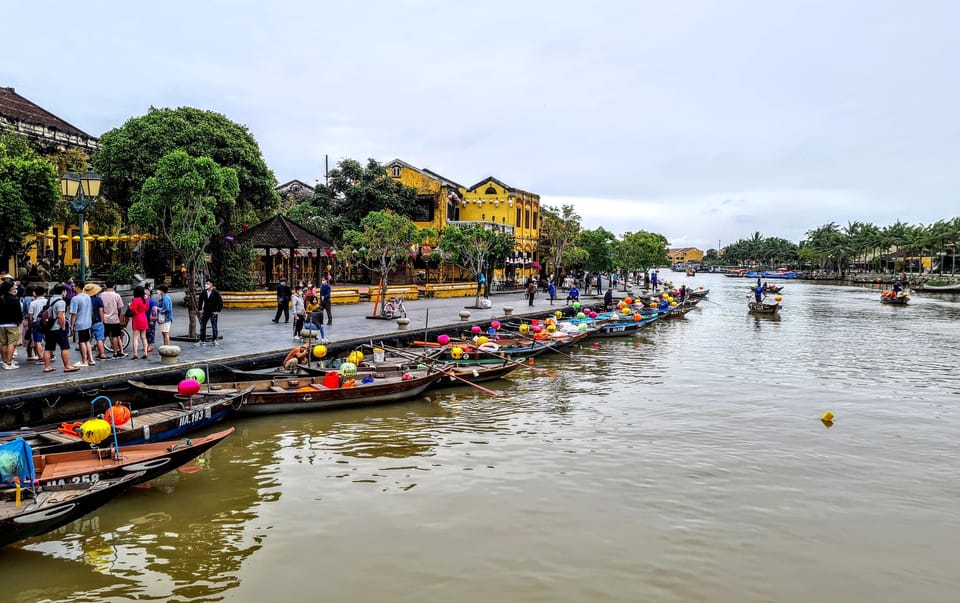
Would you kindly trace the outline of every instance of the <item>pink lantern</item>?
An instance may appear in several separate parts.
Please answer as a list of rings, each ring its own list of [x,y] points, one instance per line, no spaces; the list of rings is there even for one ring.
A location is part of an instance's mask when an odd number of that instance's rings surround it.
[[[177,393],[183,396],[192,396],[196,394],[200,391],[201,385],[198,381],[191,379],[184,379],[178,385]]]
[[[543,327],[539,324],[534,324],[531,328],[531,330],[535,333],[539,333],[542,331]]]
[[[482,330],[481,329],[480,327],[475,325],[471,327],[471,334],[472,332],[475,336],[476,335],[480,334]]]
[[[437,342],[441,345],[445,345],[449,344],[450,340],[450,337],[446,334],[442,334],[437,337]]]
[[[492,321],[490,326],[494,329],[497,330],[501,327],[501,323],[499,321],[493,320],[495,321]]]

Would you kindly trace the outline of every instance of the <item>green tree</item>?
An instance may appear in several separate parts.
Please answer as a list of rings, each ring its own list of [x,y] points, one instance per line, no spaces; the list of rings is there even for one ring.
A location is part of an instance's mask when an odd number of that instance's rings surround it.
[[[418,189],[405,186],[393,179],[382,165],[371,157],[364,166],[354,159],[342,159],[336,168],[330,171],[327,177],[327,183],[317,185],[311,202],[298,204],[288,212],[287,216],[335,242],[343,241],[345,232],[354,228],[371,212],[388,211],[414,219],[418,205]]]
[[[501,263],[513,249],[515,245],[513,236],[486,229],[481,224],[470,224],[468,225],[447,225],[440,234],[439,246],[452,262],[470,272],[476,281],[482,271],[485,275],[488,283],[492,266]],[[474,306],[479,307],[481,291],[478,287]]]
[[[541,256],[548,263],[551,272],[556,278],[560,278],[563,268],[571,265],[563,260],[568,250],[574,246],[577,236],[581,229],[581,217],[576,214],[572,205],[563,205],[559,209],[544,205],[541,209],[541,236],[540,240]],[[580,266],[585,265],[585,260]]]
[[[668,263],[667,251],[668,241],[662,234],[643,231],[639,231],[635,233],[625,233],[618,247],[617,261],[624,268],[631,271],[645,270]]]
[[[171,245],[189,272],[186,297],[191,316],[189,331],[191,338],[197,335],[196,323],[192,318],[196,311],[197,292],[195,284],[199,267],[203,262],[211,241],[221,233],[223,216],[229,215],[228,207],[235,204],[240,189],[236,171],[228,167],[222,167],[209,157],[194,158],[184,151],[173,151],[159,160],[155,175],[146,179],[137,200],[129,209],[129,219],[135,225],[162,235]]]
[[[591,230],[582,230],[576,238],[576,245],[588,251],[589,257],[586,266],[590,272],[605,272],[613,269],[616,264],[614,259],[617,242],[615,235],[601,227]]]
[[[54,222],[56,205],[60,199],[57,172],[52,164],[36,155],[24,138],[12,133],[3,133],[0,137],[0,220],[0,261],[7,263],[11,255],[21,251],[24,237],[29,234],[47,229]]]
[[[378,296],[379,313],[382,312],[383,297],[382,292],[387,289],[389,272],[409,256],[409,248],[436,234],[429,229],[419,229],[408,217],[384,211],[376,211],[368,214],[359,221],[359,230],[347,230],[344,235],[345,250],[349,253],[356,249],[364,249],[363,253],[358,255],[358,260],[371,271],[379,272],[381,276],[380,289],[382,294]]]

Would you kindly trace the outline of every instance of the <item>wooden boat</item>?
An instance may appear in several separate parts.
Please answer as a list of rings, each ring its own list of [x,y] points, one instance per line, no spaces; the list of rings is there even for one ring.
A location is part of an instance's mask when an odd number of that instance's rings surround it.
[[[142,472],[132,472],[113,478],[45,488],[34,487],[21,489],[22,506],[17,506],[15,488],[7,488],[0,495],[0,546],[5,546],[29,537],[41,535],[65,525],[97,509],[142,479]]]
[[[236,410],[242,414],[266,414],[311,411],[340,407],[365,405],[397,401],[417,396],[443,375],[443,371],[430,369],[423,371],[412,371],[403,375],[389,376],[385,374],[368,375],[362,379],[349,379],[341,383],[341,377],[333,372],[324,377],[303,377],[284,379],[270,379],[258,381],[210,384],[209,390],[200,392],[199,396],[238,393],[250,389],[246,394],[245,403]],[[128,381],[131,385],[140,390],[162,398],[173,398],[177,392],[177,385],[148,385],[139,381]]]
[[[471,383],[481,383],[502,378],[522,365],[520,362],[507,359],[498,359],[493,363],[480,364],[470,363],[454,363],[451,369],[456,378],[445,375],[430,386],[434,388],[442,388],[463,385],[462,380]]]
[[[121,446],[175,439],[185,434],[202,428],[221,420],[243,404],[247,391],[241,389],[188,400],[180,400],[174,387],[171,403],[131,411],[131,420],[117,427],[116,437]],[[78,420],[24,429],[9,434],[9,439],[22,436],[37,454],[44,454],[89,448],[89,444],[80,438],[79,428],[85,420]],[[111,435],[111,441],[103,441],[102,446],[107,447],[113,444]]]
[[[784,288],[784,286],[766,285],[764,288],[764,294],[773,294],[780,293]],[[752,292],[756,287],[751,287]]]
[[[131,473],[141,473],[135,484],[154,479],[195,459],[233,433],[236,429],[232,427],[204,437],[174,441],[154,442],[108,449],[97,448],[88,450],[34,455],[34,466],[41,487],[60,486],[112,479]]]
[[[768,304],[763,302],[749,301],[748,304],[748,312],[752,314],[767,315],[774,315],[778,314],[781,307],[779,303]]]
[[[933,292],[956,293],[960,293],[960,284],[941,284],[937,285],[929,283],[925,283],[918,289],[924,292]]]
[[[684,316],[695,308],[695,305],[690,305],[684,304],[673,307],[668,311],[664,313],[662,317],[665,319],[671,319],[680,318]]]
[[[882,291],[880,299],[881,303],[891,305],[906,306],[909,302],[910,298],[908,294],[904,294],[898,295],[892,291]]]
[[[699,288],[697,289],[688,289],[687,293],[688,297],[693,299],[704,298],[708,295],[710,290],[706,288]]]

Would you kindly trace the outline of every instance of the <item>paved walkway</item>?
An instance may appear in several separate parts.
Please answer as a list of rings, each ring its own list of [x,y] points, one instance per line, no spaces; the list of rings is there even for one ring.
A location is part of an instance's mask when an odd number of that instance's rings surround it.
[[[64,373],[58,359],[55,372],[44,373],[42,364],[26,363],[23,347],[18,348],[19,370],[0,370],[0,401],[25,394],[35,394],[46,389],[67,386],[85,390],[94,389],[103,383],[134,378],[172,370],[184,370],[193,365],[257,359],[284,354],[300,343],[293,339],[292,323],[272,323],[275,309],[227,309],[221,314],[219,324],[220,346],[195,347],[192,343],[174,343],[183,349],[177,365],[161,364],[156,348],[147,360],[130,358],[106,360],[72,373]],[[333,306],[333,325],[326,329],[332,352],[373,339],[395,336],[400,333],[394,321],[366,318],[374,310],[371,303],[337,305]],[[405,302],[411,336],[427,327],[434,329],[445,325],[462,326],[472,324],[459,321],[459,312],[475,302],[473,297],[410,300]],[[522,293],[509,292],[492,295],[493,306],[489,309],[471,309],[471,319],[484,322],[503,317],[503,306],[512,306],[518,316],[527,313],[541,314],[552,309],[544,294],[538,294],[534,307],[530,308]],[[186,308],[179,304],[184,293],[171,292],[175,305],[172,336],[187,335]],[[71,362],[79,362],[79,352],[71,349]],[[564,303],[558,300],[557,307],[562,308]],[[156,340],[162,341],[159,332]]]

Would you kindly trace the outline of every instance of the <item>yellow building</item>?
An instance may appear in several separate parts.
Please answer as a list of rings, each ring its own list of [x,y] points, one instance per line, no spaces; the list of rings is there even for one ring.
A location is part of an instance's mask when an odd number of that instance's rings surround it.
[[[433,228],[438,234],[447,222],[459,220],[460,203],[462,186],[429,170],[417,168],[399,159],[395,159],[385,165],[391,176],[405,186],[418,189],[418,206],[409,214],[419,228]]]
[[[515,237],[514,257],[508,259],[505,266],[496,268],[503,270],[499,277],[512,277],[519,281],[535,273],[533,263],[539,261],[537,251],[540,234],[540,196],[511,186],[491,176],[462,191],[460,219],[465,222],[478,222],[511,234]]]
[[[671,264],[671,265],[684,264],[684,265],[692,263],[697,264],[702,262],[704,255],[702,251],[697,248],[684,247],[682,248],[672,248],[668,250],[668,258]]]

